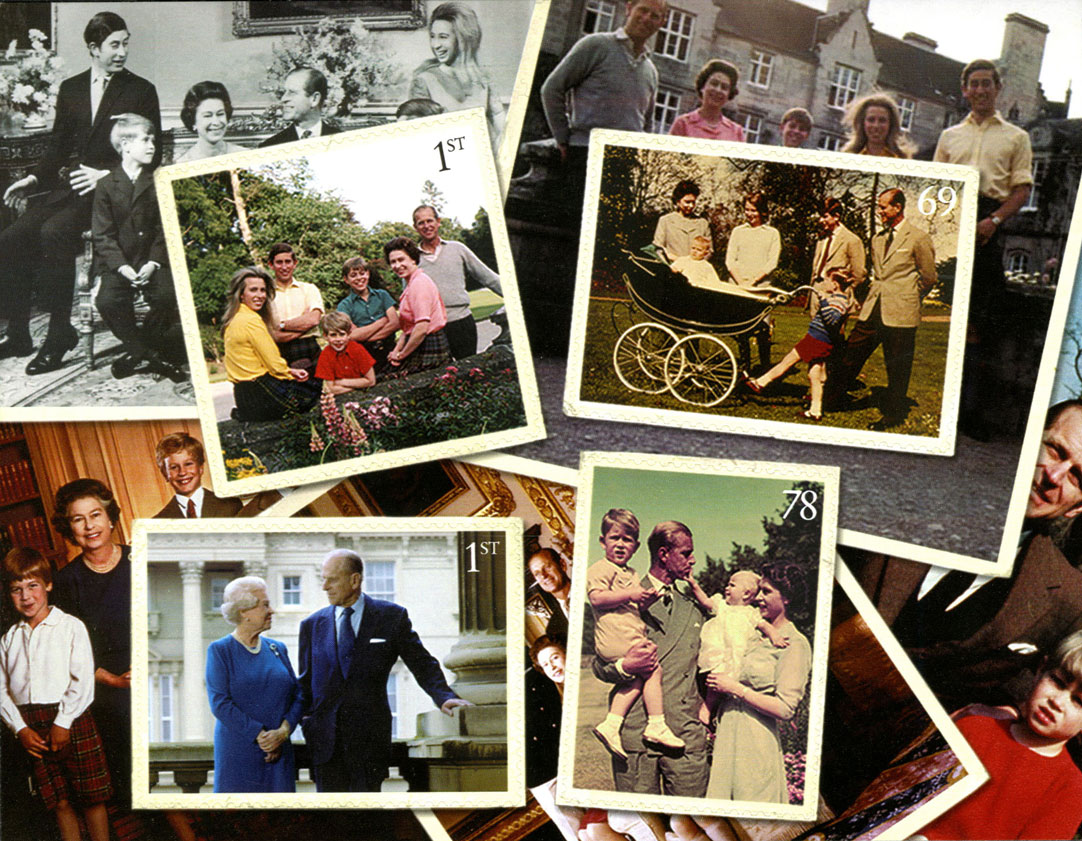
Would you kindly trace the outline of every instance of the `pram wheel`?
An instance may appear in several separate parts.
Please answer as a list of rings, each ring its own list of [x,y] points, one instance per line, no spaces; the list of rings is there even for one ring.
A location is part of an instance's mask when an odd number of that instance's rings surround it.
[[[736,360],[732,352],[725,343],[715,336],[701,333],[696,333],[681,338],[667,354],[664,364],[664,379],[670,391],[682,402],[705,407],[717,405],[727,397],[734,387],[737,376]]]
[[[618,339],[613,349],[613,362],[618,378],[627,388],[640,393],[655,394],[663,392],[668,388],[664,371],[667,355],[677,341],[676,333],[661,324],[647,322],[634,325],[626,330]]]

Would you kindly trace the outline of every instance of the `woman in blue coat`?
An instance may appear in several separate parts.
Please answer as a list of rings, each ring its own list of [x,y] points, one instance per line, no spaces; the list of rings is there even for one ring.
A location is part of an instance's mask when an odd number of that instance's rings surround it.
[[[211,710],[217,720],[214,737],[214,792],[295,792],[295,764],[290,735],[300,718],[302,701],[297,681],[284,644],[259,635],[270,627],[273,614],[263,579],[249,575],[230,582],[225,588],[221,610],[224,618],[236,626],[231,634],[212,643],[207,650],[206,682]]]

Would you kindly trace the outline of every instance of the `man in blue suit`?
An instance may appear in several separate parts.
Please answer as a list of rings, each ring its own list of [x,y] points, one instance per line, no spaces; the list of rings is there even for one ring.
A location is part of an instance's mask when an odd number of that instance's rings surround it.
[[[400,656],[421,686],[443,712],[451,716],[455,707],[470,705],[449,689],[438,661],[425,649],[404,607],[362,595],[363,561],[355,552],[338,548],[327,555],[322,564],[322,585],[330,604],[302,621],[299,634],[300,679],[305,711],[301,725],[311,753],[313,778],[320,792],[378,792],[389,770],[392,719],[386,689],[389,673]]]

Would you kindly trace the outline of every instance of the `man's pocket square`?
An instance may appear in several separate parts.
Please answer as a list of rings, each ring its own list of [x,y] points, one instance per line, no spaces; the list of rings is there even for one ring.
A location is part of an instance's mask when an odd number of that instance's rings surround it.
[[[387,640],[383,638],[371,638],[369,641],[370,644],[381,643],[385,643]]]

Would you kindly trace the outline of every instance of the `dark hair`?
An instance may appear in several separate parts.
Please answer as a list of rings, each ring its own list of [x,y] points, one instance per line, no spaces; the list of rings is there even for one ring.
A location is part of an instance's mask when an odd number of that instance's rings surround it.
[[[52,584],[52,564],[40,552],[31,547],[16,547],[8,552],[2,562],[4,584],[9,584],[29,578],[38,578],[47,586]]]
[[[1045,430],[1049,429],[1065,411],[1071,408],[1076,408],[1082,410],[1082,399],[1078,398],[1072,398],[1057,403],[1051,406],[1047,411],[1044,425]]]
[[[268,263],[273,264],[273,260],[278,254],[287,253],[295,257],[294,249],[288,242],[278,242],[271,246],[268,255]]]
[[[678,521],[664,521],[656,524],[647,540],[647,544],[652,561],[657,557],[661,548],[666,548],[672,545],[678,534],[685,534],[691,538],[691,532],[688,526]]]
[[[905,192],[899,188],[889,188],[884,190],[880,194],[880,196],[887,196],[890,204],[900,207],[904,210],[906,203]]]
[[[56,494],[54,509],[51,521],[57,532],[67,541],[74,544],[74,535],[69,522],[68,509],[75,501],[85,498],[95,498],[102,504],[110,521],[114,525],[118,522],[121,510],[111,490],[102,482],[96,479],[86,478],[72,481],[60,487]]]
[[[764,194],[760,191],[755,191],[746,195],[744,199],[745,204],[752,203],[760,215],[761,218],[764,223],[769,220],[769,210],[767,200]]]
[[[100,46],[115,31],[129,31],[124,19],[112,12],[105,11],[95,14],[86,25],[83,35],[86,46]]]
[[[368,264],[362,256],[356,256],[348,259],[343,263],[342,270],[342,277],[345,278],[354,269],[358,269],[370,271]]]
[[[309,96],[317,92],[320,96],[320,108],[324,107],[326,103],[328,91],[328,85],[327,80],[323,73],[313,68],[304,66],[306,67],[298,67],[287,75],[293,75],[297,73],[305,73],[304,84],[305,91]]]
[[[207,80],[195,83],[185,94],[180,114],[180,118],[184,126],[189,130],[194,130],[194,123],[196,111],[202,102],[209,99],[218,99],[222,101],[226,115],[227,120],[232,117],[233,109],[230,96],[225,86],[219,82]]]
[[[692,195],[697,198],[700,194],[700,189],[695,181],[688,179],[684,179],[677,183],[672,192],[672,201],[675,205],[684,195]]]
[[[396,119],[404,117],[414,118],[437,115],[445,112],[445,108],[435,101],[427,98],[414,98],[403,102],[397,107],[395,115]]]
[[[788,604],[786,611],[787,618],[792,618],[792,614],[801,615],[807,611],[809,594],[805,570],[796,564],[782,561],[764,563],[760,571],[761,578],[767,580],[776,587]]]
[[[531,645],[529,651],[530,659],[535,670],[544,673],[537,659],[540,652],[549,647],[556,647],[561,649],[566,657],[566,641],[561,635],[542,635],[535,640]]]
[[[197,463],[202,466],[205,462],[205,452],[201,442],[185,432],[176,432],[165,436],[157,444],[155,450],[155,457],[157,465],[163,476],[167,476],[165,464],[166,458],[184,450],[190,452]]]
[[[389,262],[390,258],[390,253],[397,250],[405,252],[413,262],[419,263],[421,254],[419,246],[410,238],[404,236],[400,236],[392,239],[383,246],[383,251],[385,259]]]
[[[829,196],[823,199],[821,211],[823,214],[827,214],[835,216],[840,216],[843,210],[843,205],[837,198]]]
[[[969,77],[973,72],[980,71],[991,71],[997,88],[1002,86],[1001,78],[996,64],[990,60],[986,59],[974,59],[964,66],[961,76],[961,83],[963,87],[967,86]]]
[[[703,90],[710,77],[716,73],[721,72],[728,76],[730,81],[730,89],[728,97],[732,101],[739,93],[737,85],[739,77],[739,70],[734,64],[722,59],[711,59],[701,68],[696,77],[694,86],[701,99]]]
[[[781,126],[790,121],[793,121],[804,126],[809,133],[813,127],[813,121],[810,112],[801,107],[792,107],[783,114],[780,124]]]

